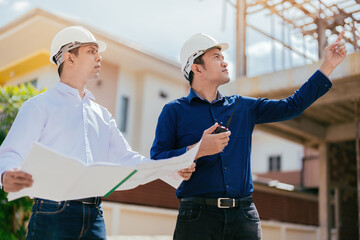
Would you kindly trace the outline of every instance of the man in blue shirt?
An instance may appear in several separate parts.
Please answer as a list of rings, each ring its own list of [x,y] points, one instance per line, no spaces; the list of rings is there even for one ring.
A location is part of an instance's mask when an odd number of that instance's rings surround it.
[[[161,159],[179,155],[189,149],[202,138],[196,162],[196,170],[188,181],[183,181],[176,193],[180,201],[179,211],[176,228],[174,234],[174,239],[207,239],[261,239],[261,228],[259,216],[251,197],[253,186],[250,163],[251,143],[252,134],[255,124],[265,123],[288,120],[298,116],[308,107],[331,88],[332,84],[328,76],[343,59],[346,54],[346,49],[342,39],[344,32],[342,32],[335,43],[326,48],[324,61],[321,67],[292,96],[280,100],[258,99],[236,95],[230,96],[223,96],[218,90],[219,86],[230,81],[225,60],[222,53],[228,46],[224,43],[220,44],[210,36],[203,34],[196,34],[186,41],[181,50],[181,56],[182,70],[191,87],[189,95],[173,101],[166,105],[159,116],[155,139],[151,151],[151,159]],[[229,141],[229,132],[211,134],[218,127],[217,123],[226,123],[233,112],[232,120],[228,128],[232,135]]]

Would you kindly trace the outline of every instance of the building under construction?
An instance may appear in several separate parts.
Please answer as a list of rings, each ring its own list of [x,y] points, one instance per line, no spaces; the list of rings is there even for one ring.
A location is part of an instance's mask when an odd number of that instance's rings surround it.
[[[359,239],[360,199],[359,113],[360,83],[360,0],[354,0],[252,0],[232,2],[228,0],[227,3],[237,8],[237,80],[232,88],[237,92],[255,97],[284,98],[288,96],[302,84],[304,74],[310,75],[320,64],[326,46],[331,39],[335,40],[342,30],[346,31],[344,39],[348,50],[348,55],[344,61],[334,72],[331,76],[333,87],[331,91],[316,102],[299,117],[295,119],[279,123],[260,125],[257,128],[299,143],[308,148],[315,148],[319,153],[320,179],[318,209],[319,213],[320,239],[325,240],[334,238],[339,239]],[[275,43],[283,45],[283,70],[256,77],[246,78],[246,33],[249,28],[265,36]],[[282,27],[280,37],[275,36],[273,25],[267,30],[251,25],[247,20],[250,16],[260,12],[266,15],[271,23],[272,18],[280,19]],[[295,34],[301,38],[310,37],[317,41],[318,55],[314,57],[308,55],[305,43],[302,49],[294,48],[288,35],[289,25],[293,30],[291,34]],[[286,61],[291,61],[293,54],[299,55],[312,63],[307,65],[285,69],[285,51],[293,52]],[[332,234],[332,229],[336,229],[336,235]],[[274,58],[276,53],[272,51]]]

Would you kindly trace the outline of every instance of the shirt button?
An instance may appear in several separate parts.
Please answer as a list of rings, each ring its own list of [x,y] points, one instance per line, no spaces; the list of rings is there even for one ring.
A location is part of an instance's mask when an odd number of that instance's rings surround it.
[[[229,185],[226,185],[227,188],[229,188]]]
[[[226,168],[228,167],[224,167],[224,170],[228,169]]]
[[[328,87],[327,83],[326,85],[325,83],[325,87]]]

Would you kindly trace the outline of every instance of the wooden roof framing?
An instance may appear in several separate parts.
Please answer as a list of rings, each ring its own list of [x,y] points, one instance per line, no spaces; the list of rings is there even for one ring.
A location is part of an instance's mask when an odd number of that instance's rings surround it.
[[[328,37],[334,34],[338,35],[343,28],[347,33],[344,38],[354,49],[354,51],[359,51],[360,47],[360,0],[247,0],[247,15],[256,13],[260,11],[268,11],[270,15],[275,15],[281,18],[285,23],[289,24],[296,29],[299,29],[304,36],[308,35],[319,40],[319,35],[325,34]]]

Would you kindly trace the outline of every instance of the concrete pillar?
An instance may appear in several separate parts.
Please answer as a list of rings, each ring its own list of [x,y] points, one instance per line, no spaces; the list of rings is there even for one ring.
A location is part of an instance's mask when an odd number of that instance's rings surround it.
[[[236,77],[237,79],[241,77],[246,76],[246,51],[245,53],[246,47],[246,1],[244,0],[237,0],[236,11],[237,9],[236,20],[236,73]]]
[[[318,55],[319,59],[323,59],[324,58],[325,48],[327,45],[327,40],[325,35],[326,25],[326,24],[323,19],[319,18],[315,21],[315,22],[317,26],[317,32],[318,38],[317,36],[318,44]]]
[[[331,240],[330,227],[330,187],[329,174],[328,151],[328,145],[326,142],[322,142],[319,147],[320,159],[320,170],[319,177],[320,175],[319,186],[319,216],[320,236],[320,240]]]

